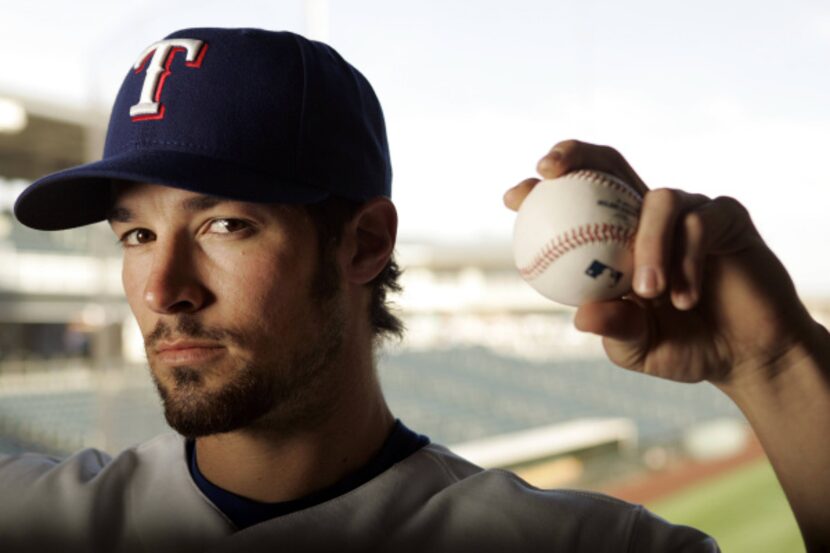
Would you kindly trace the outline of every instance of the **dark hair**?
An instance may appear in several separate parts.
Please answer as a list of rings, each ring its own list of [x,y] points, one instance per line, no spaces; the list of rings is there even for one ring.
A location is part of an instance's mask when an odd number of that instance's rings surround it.
[[[318,295],[325,298],[333,294],[337,288],[338,275],[335,260],[335,253],[342,237],[345,226],[357,212],[363,203],[339,197],[332,197],[320,202],[299,206],[309,216],[317,231],[320,263],[317,278],[313,286]],[[402,340],[405,330],[404,324],[393,312],[387,296],[390,292],[399,292],[403,289],[398,281],[401,271],[393,255],[380,273],[367,285],[371,287],[369,315],[376,342],[392,337]]]

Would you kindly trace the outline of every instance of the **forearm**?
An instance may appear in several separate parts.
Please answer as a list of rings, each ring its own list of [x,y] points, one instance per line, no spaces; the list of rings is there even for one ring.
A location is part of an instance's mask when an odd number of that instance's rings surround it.
[[[761,441],[789,501],[809,551],[830,551],[830,441],[827,436],[830,425],[830,336],[824,328],[815,323],[808,339],[771,365],[744,372],[746,377],[718,385],[742,410]]]

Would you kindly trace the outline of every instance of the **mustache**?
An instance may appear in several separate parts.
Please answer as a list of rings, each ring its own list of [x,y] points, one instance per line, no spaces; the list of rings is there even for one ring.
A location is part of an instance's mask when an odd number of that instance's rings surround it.
[[[198,318],[191,315],[184,314],[171,321],[159,320],[153,330],[144,339],[146,349],[152,348],[162,340],[168,340],[174,338],[181,338],[200,339],[217,341],[242,343],[244,339],[242,334],[226,328],[210,327],[205,326]]]

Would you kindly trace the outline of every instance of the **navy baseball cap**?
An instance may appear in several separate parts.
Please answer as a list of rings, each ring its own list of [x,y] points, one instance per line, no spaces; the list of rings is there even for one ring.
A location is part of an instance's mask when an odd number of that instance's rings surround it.
[[[27,226],[43,230],[58,230],[103,221],[110,207],[112,182],[121,180],[154,183],[242,201],[285,203],[313,203],[334,195],[358,201],[378,196],[391,196],[391,168],[384,121],[379,102],[366,78],[330,47],[292,33],[249,29],[194,28],[178,31],[147,47],[138,57],[121,86],[112,110],[102,160],[47,175],[31,184],[17,199],[14,209],[16,217]]]

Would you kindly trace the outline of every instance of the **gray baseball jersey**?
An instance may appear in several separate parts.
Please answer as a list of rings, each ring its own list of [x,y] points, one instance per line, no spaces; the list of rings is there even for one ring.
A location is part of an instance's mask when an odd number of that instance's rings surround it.
[[[34,453],[0,457],[0,545],[3,551],[119,552],[260,551],[442,551],[649,552],[718,552],[715,540],[691,528],[673,525],[637,506],[604,495],[572,490],[539,490],[506,471],[481,469],[436,444],[427,445],[365,484],[329,501],[239,530],[198,490],[187,468],[184,438],[170,432],[126,451],[112,459],[98,450],[84,450],[62,461]]]

